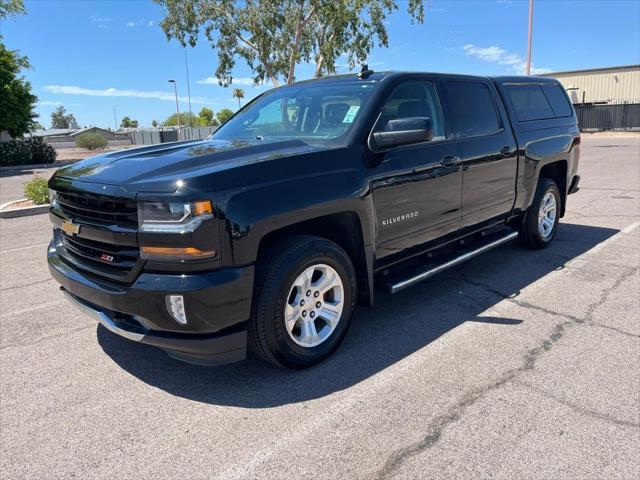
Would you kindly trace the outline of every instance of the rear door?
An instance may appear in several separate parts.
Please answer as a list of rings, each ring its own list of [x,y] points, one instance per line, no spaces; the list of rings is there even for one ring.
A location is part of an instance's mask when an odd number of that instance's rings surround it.
[[[437,83],[432,78],[408,80],[401,83],[393,90],[385,102],[374,130],[383,130],[389,120],[398,118],[429,117],[433,124],[434,136],[431,141],[392,148],[381,154],[381,161],[373,173],[372,188],[377,220],[378,234],[377,258],[381,258],[408,249],[456,230],[460,227],[460,199],[462,180],[457,143],[445,125],[446,116],[441,104]]]
[[[517,149],[515,139],[511,131],[504,109],[492,82],[484,78],[463,78],[446,80],[447,97],[455,135],[458,140],[462,164],[462,227],[471,226],[496,217],[504,216],[512,210],[516,193],[515,189],[517,173]]]

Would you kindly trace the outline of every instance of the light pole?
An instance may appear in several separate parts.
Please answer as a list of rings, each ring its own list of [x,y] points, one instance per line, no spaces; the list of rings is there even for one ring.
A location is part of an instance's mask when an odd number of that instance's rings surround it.
[[[189,74],[187,56],[186,48],[184,49],[185,59],[186,76],[187,82],[188,95],[189,111],[189,127],[193,127],[193,123],[192,118],[193,117],[191,104],[190,87]]]
[[[174,87],[175,95],[176,106],[177,118],[178,140],[180,140],[180,116],[178,100],[177,91],[177,81],[172,79],[167,81],[170,83],[173,83]]]
[[[118,129],[117,124],[117,120],[116,111],[117,105],[115,105],[113,106],[114,124],[114,131],[116,131]]]
[[[532,38],[532,33],[533,11],[533,0],[529,0],[529,13],[528,36],[528,47],[526,67],[526,75],[529,76],[531,71],[531,60]]]

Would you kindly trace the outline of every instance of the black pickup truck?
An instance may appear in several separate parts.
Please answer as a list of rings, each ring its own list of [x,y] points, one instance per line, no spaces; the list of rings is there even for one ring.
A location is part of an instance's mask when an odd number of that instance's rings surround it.
[[[280,366],[303,369],[320,361],[336,349],[348,330],[356,304],[372,305],[376,288],[393,293],[514,238],[531,248],[544,248],[555,238],[558,222],[565,212],[567,195],[578,190],[579,133],[575,114],[563,87],[554,79],[530,77],[485,77],[420,73],[381,73],[364,70],[359,74],[305,81],[268,91],[246,105],[206,140],[149,146],[99,155],[61,169],[50,179],[50,218],[55,226],[47,257],[51,273],[69,299],[111,331],[132,340],[162,348],[173,358],[199,364],[220,364],[244,359],[248,347],[260,357]]]

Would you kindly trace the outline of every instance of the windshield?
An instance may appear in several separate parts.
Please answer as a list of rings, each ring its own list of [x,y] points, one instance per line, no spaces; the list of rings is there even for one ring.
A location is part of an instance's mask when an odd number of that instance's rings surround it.
[[[319,144],[329,146],[338,146],[343,144],[367,99],[375,86],[367,83],[351,83],[353,84],[310,85],[277,89],[261,97],[236,115],[214,132],[211,138],[228,140],[243,139],[285,139],[296,138],[311,144]]]

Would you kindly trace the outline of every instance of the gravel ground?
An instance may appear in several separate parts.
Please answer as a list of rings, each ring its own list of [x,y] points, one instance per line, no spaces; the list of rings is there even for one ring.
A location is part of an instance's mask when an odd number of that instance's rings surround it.
[[[44,254],[51,231],[46,215],[0,221],[0,478],[182,478],[199,479],[222,478],[344,478],[348,479],[427,478],[639,479],[640,475],[640,321],[639,313],[640,253],[640,139],[588,137],[582,143],[581,190],[571,197],[555,243],[545,251],[527,251],[511,243],[395,296],[378,296],[374,309],[359,308],[351,330],[337,354],[315,368],[299,372],[277,370],[252,358],[242,363],[220,368],[193,367],[169,359],[163,352],[119,338],[72,310],[48,275]],[[20,177],[1,177],[2,196]]]

